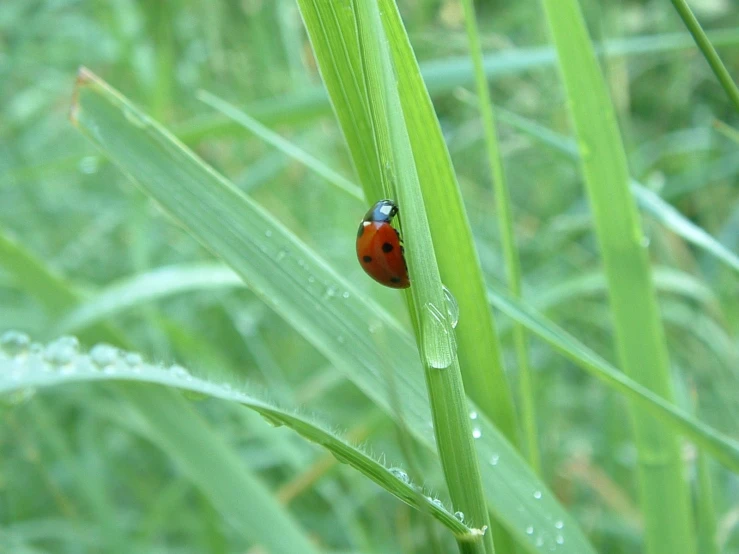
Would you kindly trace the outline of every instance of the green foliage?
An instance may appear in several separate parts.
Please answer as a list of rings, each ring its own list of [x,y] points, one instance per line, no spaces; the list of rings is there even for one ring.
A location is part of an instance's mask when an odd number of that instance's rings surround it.
[[[378,552],[464,552],[501,551],[571,553],[689,551],[695,534],[698,553],[739,552],[735,519],[739,369],[739,202],[734,70],[739,62],[739,13],[724,2],[681,2],[550,2],[547,16],[536,2],[474,2],[477,32],[463,0],[358,1],[98,2],[4,0],[0,10],[0,552]],[[413,284],[406,297],[366,279],[353,253],[357,222],[372,201],[387,194],[396,199]],[[460,323],[450,331],[455,309],[436,310],[445,326],[424,329],[425,306],[445,306],[442,282],[458,301]],[[458,354],[444,371],[429,366],[429,351],[447,345]],[[589,46],[571,14],[581,9],[598,58],[585,59]],[[542,468],[535,473],[520,448],[537,441]],[[664,346],[669,358],[655,388],[653,354]],[[475,65],[468,39],[476,35],[484,57]],[[481,541],[484,499],[494,522]],[[670,456],[648,457],[654,444],[671,445]],[[487,113],[486,91],[494,105],[496,146]],[[91,69],[80,77],[68,120],[74,77],[80,65]],[[520,367],[525,330],[530,376]],[[691,518],[676,530],[671,510]],[[638,219],[644,236],[623,230]],[[504,172],[509,199],[496,189]],[[634,350],[633,338],[654,336]],[[658,432],[645,451],[643,435]]]

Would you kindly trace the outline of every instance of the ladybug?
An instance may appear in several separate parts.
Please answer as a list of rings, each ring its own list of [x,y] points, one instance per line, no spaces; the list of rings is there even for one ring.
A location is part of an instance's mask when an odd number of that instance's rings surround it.
[[[356,244],[357,256],[360,264],[366,273],[379,283],[392,288],[406,288],[410,286],[404,252],[399,233],[391,224],[392,220],[398,213],[398,206],[391,200],[384,199],[379,201],[366,213],[359,226]]]

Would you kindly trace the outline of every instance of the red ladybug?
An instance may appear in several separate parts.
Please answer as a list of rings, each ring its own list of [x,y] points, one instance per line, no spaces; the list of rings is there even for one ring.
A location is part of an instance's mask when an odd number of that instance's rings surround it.
[[[385,199],[377,202],[366,214],[360,224],[358,231],[356,244],[357,256],[360,264],[368,275],[381,284],[393,288],[406,288],[410,286],[404,252],[399,233],[391,224],[393,218],[398,212],[398,208],[393,201]]]

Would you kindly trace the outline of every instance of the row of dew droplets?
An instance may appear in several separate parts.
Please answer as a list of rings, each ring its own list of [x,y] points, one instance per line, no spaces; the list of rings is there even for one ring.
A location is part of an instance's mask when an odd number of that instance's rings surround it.
[[[555,551],[557,547],[563,545],[565,541],[563,534],[559,531],[554,536],[550,533],[540,534],[536,534],[536,530],[533,524],[528,524],[525,529],[525,534],[534,538],[534,543],[536,547],[541,548],[547,546],[549,551]],[[477,439],[481,438],[482,434],[481,428],[476,424],[480,416],[475,410],[469,412],[469,417],[472,423],[472,434],[473,438]],[[493,453],[488,460],[489,466],[496,467],[501,462],[499,453]],[[537,501],[543,499],[543,492],[537,489],[532,492],[533,499]],[[554,524],[555,530],[560,531],[564,528],[564,521],[558,520]],[[551,521],[551,515],[546,518]],[[523,507],[519,508],[522,512]],[[545,537],[549,539],[545,541]]]
[[[454,331],[459,319],[459,308],[456,300],[450,291],[443,285],[445,300],[443,310],[431,303],[426,303],[421,313],[421,325],[423,354],[427,363],[433,368],[442,369],[450,366],[456,354],[456,342]]]

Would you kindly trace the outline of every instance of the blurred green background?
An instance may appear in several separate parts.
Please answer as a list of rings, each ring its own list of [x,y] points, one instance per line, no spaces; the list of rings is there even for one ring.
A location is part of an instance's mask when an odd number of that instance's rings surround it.
[[[224,97],[350,179],[353,170],[324,92],[294,0],[191,1],[1,0],[0,5],[0,236],[13,241],[52,268],[80,293],[93,295],[120,280],[173,264],[208,260],[212,257],[109,164],[66,119],[77,67],[88,66],[174,133],[369,294],[405,322],[404,305],[393,291],[381,289],[363,275],[353,254],[356,225],[370,203],[350,197],[197,100],[198,89]],[[0,552],[257,552],[148,438],[126,406],[101,386],[79,385],[7,399],[0,409]],[[502,108],[499,133],[511,190],[527,300],[609,360],[615,358],[600,261],[577,165],[567,154],[513,124],[516,116],[570,138],[571,127],[539,3],[499,0],[476,3],[483,46],[490,59],[492,100]],[[737,139],[715,122],[737,126],[739,119],[668,1],[583,1],[592,38],[626,53],[602,58],[628,153],[632,176],[733,252],[739,251],[739,155]],[[280,404],[302,406],[371,445],[372,450],[402,460],[392,425],[308,343],[246,290],[226,290],[179,294],[118,314],[114,322],[148,360],[182,364],[195,373],[262,385]],[[634,479],[635,454],[620,398],[537,341],[530,341],[544,478],[601,552],[639,552],[641,525]],[[323,451],[283,430],[275,431],[241,408],[206,400],[196,406],[273,489],[322,546],[339,551],[412,552],[425,542],[418,515],[345,467],[328,464]],[[681,406],[736,438],[739,418],[739,289],[736,272],[706,251],[697,249],[646,213],[644,220]],[[399,0],[405,24],[428,81],[458,176],[487,280],[505,283],[481,123],[476,109],[462,11],[457,0]],[[21,289],[0,262],[0,331],[18,328],[40,341],[54,338],[55,316]],[[698,0],[692,5],[735,78],[739,73],[739,11],[732,0]],[[711,464],[719,541],[723,552],[739,552],[739,480]],[[430,471],[426,484],[441,487],[441,477]],[[507,357],[514,359],[509,335],[503,335]],[[691,468],[696,451],[685,448]]]

